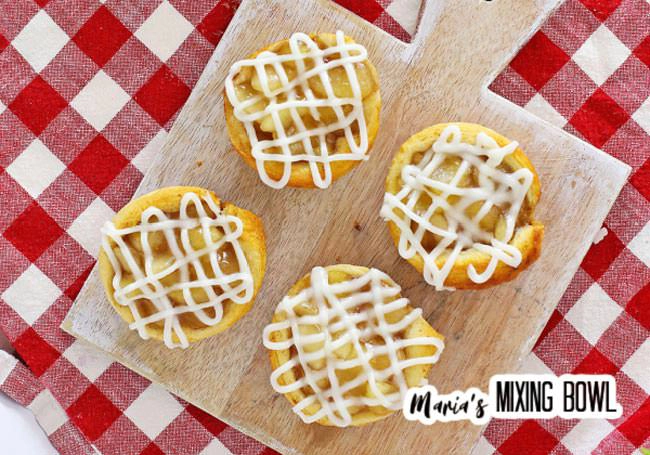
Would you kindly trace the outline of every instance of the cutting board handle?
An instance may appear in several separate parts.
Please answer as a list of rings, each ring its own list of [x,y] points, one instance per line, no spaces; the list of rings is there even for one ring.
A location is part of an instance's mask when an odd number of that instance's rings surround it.
[[[511,59],[536,30],[551,11],[560,4],[561,0],[424,0],[424,5],[418,29],[408,52],[414,70],[421,74],[423,69],[433,74],[441,72],[446,74],[451,67],[458,73],[456,77],[464,83],[477,84],[482,87],[486,86]]]

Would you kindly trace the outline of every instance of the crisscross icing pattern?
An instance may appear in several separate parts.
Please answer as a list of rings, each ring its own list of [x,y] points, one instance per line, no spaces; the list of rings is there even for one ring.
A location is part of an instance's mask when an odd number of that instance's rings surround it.
[[[292,164],[296,162],[308,162],[314,184],[320,188],[327,188],[332,182],[331,163],[335,161],[365,160],[368,149],[368,136],[363,106],[362,91],[354,65],[367,60],[367,50],[357,43],[346,43],[343,31],[336,31],[336,45],[321,50],[314,40],[304,33],[294,33],[288,40],[291,53],[279,54],[269,51],[260,52],[255,58],[236,62],[231,68],[225,82],[226,94],[234,109],[234,115],[245,126],[260,177],[264,183],[274,188],[283,188],[289,180]],[[263,93],[241,100],[237,94],[234,78],[246,67],[253,67]],[[353,97],[337,97],[329,71],[338,67],[344,68]],[[273,139],[260,139],[253,123],[269,116],[272,120],[275,133]],[[350,149],[350,153],[330,153],[328,147],[333,148],[336,141],[329,134],[342,131]],[[280,180],[272,180],[263,165],[267,162],[283,163],[283,174]],[[309,78],[319,78],[326,93],[326,98],[317,97],[308,84]],[[318,108],[331,108],[336,116],[336,122],[326,123],[322,121]],[[308,112],[319,126],[309,129],[301,117],[301,111]],[[281,116],[285,111],[290,113],[291,127],[285,128]],[[295,77],[289,77],[286,66],[290,62],[295,68]],[[293,145],[302,145],[303,153],[292,153]],[[273,71],[276,76],[271,84],[267,71]],[[352,128],[357,125],[358,142]],[[263,109],[259,109],[260,103],[267,104]],[[351,108],[347,114],[344,109],[347,105]],[[322,166],[323,176],[318,166]]]
[[[223,319],[223,303],[247,304],[253,296],[253,279],[245,256],[238,239],[243,235],[243,223],[237,216],[223,214],[221,209],[209,195],[201,196],[189,191],[182,196],[177,220],[153,205],[142,212],[140,224],[132,227],[119,229],[110,221],[102,227],[102,245],[115,273],[113,278],[114,298],[119,304],[129,307],[134,319],[130,326],[144,339],[149,338],[145,326],[163,321],[164,326],[164,342],[169,348],[189,346],[189,342],[180,320],[182,314],[193,313],[198,320],[207,326],[214,326]],[[163,269],[157,270],[154,266],[156,257],[149,238],[155,233],[162,233],[172,256]],[[228,261],[236,259],[238,272],[229,274],[224,272],[220,263],[224,249],[227,245],[231,246],[235,256]],[[141,262],[137,260],[126,236],[139,233],[143,258]],[[146,316],[141,315],[138,304],[140,298],[152,303],[156,311]],[[201,248],[193,249],[190,231],[198,228],[202,231]],[[125,262],[134,280],[126,285],[123,281],[124,272],[120,259]],[[172,297],[173,293],[181,297],[185,304],[174,306]],[[193,291],[201,294],[201,302],[196,301]],[[122,257],[118,258],[114,250],[116,244]],[[188,215],[191,207],[199,217]],[[212,214],[208,213],[203,203],[207,205]],[[204,267],[204,262],[209,263],[209,268]],[[190,275],[193,270],[195,279]],[[174,341],[174,333],[178,341]]]
[[[398,336],[421,315],[421,309],[413,309],[397,322],[389,323],[386,319],[387,314],[405,308],[409,303],[408,299],[399,296],[401,289],[387,274],[373,268],[361,276],[344,282],[330,283],[327,270],[317,266],[311,273],[311,286],[292,297],[286,296],[275,311],[285,313],[287,318],[280,322],[272,323],[265,328],[263,336],[264,344],[268,349],[281,351],[295,347],[297,354],[274,371],[271,376],[272,387],[279,393],[294,392],[308,386],[315,392],[296,404],[293,409],[305,423],[312,423],[326,416],[335,426],[348,426],[352,421],[351,408],[361,406],[382,406],[391,410],[401,409],[403,398],[408,387],[403,370],[410,366],[436,363],[445,345],[439,338],[431,337],[402,338]],[[410,346],[434,346],[436,350],[433,356],[403,358],[398,352]],[[300,368],[303,373],[298,380],[289,384],[280,384],[280,377],[287,371]],[[338,379],[336,371],[358,368],[362,369],[353,379],[343,383]],[[298,315],[295,309],[311,302],[317,306],[317,314]],[[373,368],[371,361],[379,356],[388,356],[389,366],[381,370]],[[351,391],[366,383],[373,397],[352,395]],[[290,330],[291,336],[285,341],[272,341],[272,332]],[[350,343],[355,353],[342,359],[337,355],[337,351]],[[300,328],[315,325],[321,328],[317,334],[302,335]],[[390,382],[395,391],[387,394],[382,389],[380,383]],[[305,408],[316,403],[320,405],[315,413],[304,413]],[[326,361],[323,369],[315,369],[311,365],[321,359]],[[380,336],[384,344],[372,344],[367,341]],[[323,344],[321,349],[305,349],[315,343]],[[324,378],[329,381],[327,388],[320,387]]]
[[[513,141],[501,148],[489,135],[482,132],[477,135],[475,145],[463,142],[460,127],[453,124],[446,127],[417,165],[411,164],[404,166],[401,174],[403,186],[397,194],[386,193],[381,211],[382,218],[393,222],[400,229],[399,254],[407,260],[419,253],[425,263],[423,273],[426,281],[438,289],[452,289],[443,285],[461,251],[471,248],[490,256],[490,261],[485,270],[479,274],[471,263],[467,271],[470,279],[477,283],[484,283],[493,275],[499,260],[512,267],[519,267],[523,254],[514,246],[509,244],[516,232],[516,224],[522,204],[533,181],[533,174],[528,168],[521,168],[509,173],[499,168],[505,157],[514,152],[518,145]],[[494,206],[500,207],[506,224],[501,238],[497,239],[493,232],[486,232],[479,223]],[[448,182],[436,180],[434,176],[438,169],[449,156],[455,156],[461,159],[455,174]],[[439,237],[438,243],[429,252],[422,244],[423,237],[428,232]],[[478,186],[463,187],[458,184],[469,173],[476,173]],[[446,220],[447,228],[432,224],[431,219],[437,213],[442,213]],[[425,211],[418,210],[417,203],[424,194],[432,201]],[[466,209],[477,202],[481,203],[480,208],[472,218],[467,215]],[[445,258],[441,268],[435,262],[440,258]],[[455,203],[450,202],[450,196],[455,197]]]

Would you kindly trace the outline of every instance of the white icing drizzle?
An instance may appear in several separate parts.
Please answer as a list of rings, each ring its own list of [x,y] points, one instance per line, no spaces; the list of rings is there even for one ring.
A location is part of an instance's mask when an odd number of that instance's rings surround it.
[[[298,354],[276,369],[271,376],[271,385],[279,393],[293,392],[309,385],[315,393],[296,404],[293,409],[305,423],[312,423],[326,416],[335,426],[346,427],[352,422],[350,406],[383,406],[392,410],[401,409],[403,398],[408,387],[403,370],[410,366],[436,363],[444,347],[443,341],[434,337],[420,337],[408,339],[395,339],[395,335],[407,328],[421,315],[421,309],[414,309],[398,322],[388,323],[385,318],[386,314],[403,308],[409,303],[408,299],[401,297],[389,302],[388,300],[399,295],[401,288],[386,274],[376,269],[371,269],[360,277],[333,284],[329,283],[328,273],[323,267],[315,267],[311,273],[311,286],[292,297],[286,296],[278,306],[276,312],[286,312],[287,320],[267,325],[263,333],[264,346],[271,350],[282,351],[295,347]],[[400,360],[397,352],[409,346],[435,346],[435,355]],[[295,368],[300,368],[304,373],[300,379],[288,385],[280,384],[279,379],[284,373]],[[361,367],[361,372],[353,379],[341,385],[335,371]],[[334,351],[351,342],[356,353],[356,358],[344,360],[337,357]],[[312,301],[318,307],[317,315],[296,315],[295,307]],[[367,382],[375,398],[353,396],[347,392]],[[388,357],[390,365],[382,370],[374,369],[370,362],[374,357],[383,355]],[[388,381],[400,389],[386,396],[376,384],[380,381]],[[315,334],[303,335],[299,329],[300,325],[315,325],[327,329]],[[291,336],[287,341],[272,342],[271,333],[290,329]],[[305,346],[316,342],[324,342],[323,348],[312,352],[305,352]],[[319,359],[325,359],[326,367],[320,370],[312,368],[308,363]],[[320,404],[320,409],[311,416],[302,411],[316,402]],[[386,344],[374,346],[364,341],[380,336]],[[331,385],[324,390],[316,383],[326,377]],[[372,308],[357,310],[358,305],[370,304]],[[336,338],[331,334],[346,330],[342,336]],[[359,323],[368,323],[364,329],[360,329]],[[368,285],[371,290],[363,290]]]
[[[189,342],[182,326],[179,315],[192,312],[205,326],[214,326],[223,319],[223,303],[228,301],[238,304],[247,304],[253,296],[253,280],[248,263],[238,240],[243,232],[243,223],[238,217],[226,215],[209,195],[201,196],[189,191],[181,199],[178,219],[169,218],[166,213],[153,205],[142,212],[140,224],[119,230],[111,221],[102,226],[102,245],[115,273],[113,278],[114,298],[119,304],[129,307],[134,319],[129,328],[136,330],[143,339],[149,339],[145,326],[164,320],[164,343],[168,348],[189,347]],[[149,234],[162,231],[174,260],[163,270],[156,272],[152,268],[155,255],[149,241]],[[238,273],[225,274],[220,265],[220,249],[229,243],[234,251],[238,267]],[[111,246],[110,240],[116,244],[133,274],[134,281],[126,286],[121,286],[123,270]],[[140,233],[144,268],[138,264],[127,242],[126,235]],[[194,249],[190,243],[189,230],[201,227],[205,248]],[[154,305],[157,312],[145,317],[139,313],[137,300],[146,299]],[[181,291],[186,305],[173,307],[169,294],[174,291]],[[197,303],[191,294],[192,289],[201,289],[209,298],[208,302]],[[180,280],[169,287],[160,281],[180,271]],[[212,237],[210,227],[217,227],[224,234],[216,242]],[[208,257],[212,271],[206,271],[201,262],[202,257]],[[193,206],[199,217],[190,217],[187,210]],[[216,216],[212,217],[204,208],[202,200]],[[197,280],[191,280],[190,267],[195,271]],[[214,309],[214,317],[206,313],[208,309]],[[177,335],[178,343],[173,342],[173,334]],[[179,232],[180,245],[177,240],[175,232]],[[215,292],[215,285],[221,290]]]
[[[456,260],[465,249],[473,248],[490,256],[489,264],[482,273],[478,273],[472,263],[467,270],[468,276],[474,283],[483,283],[491,278],[500,260],[511,267],[519,267],[523,256],[517,248],[509,243],[516,233],[516,223],[522,204],[533,181],[533,174],[528,168],[521,168],[511,173],[507,173],[497,168],[506,156],[514,152],[518,145],[513,141],[501,148],[489,135],[482,132],[477,135],[475,144],[470,144],[462,141],[462,134],[458,125],[453,124],[446,127],[417,165],[410,164],[403,167],[401,175],[403,186],[397,194],[386,193],[380,214],[385,220],[394,222],[401,232],[398,247],[400,256],[408,260],[419,253],[424,262],[423,275],[426,281],[438,290],[451,289],[445,286],[445,282]],[[484,231],[479,223],[494,205],[502,209],[506,224],[505,235],[502,242],[495,238],[494,233]],[[431,177],[448,156],[460,157],[461,161],[455,174],[447,184]],[[467,172],[471,172],[474,167],[478,175],[476,187],[460,187],[458,184]],[[422,239],[427,231],[442,238],[430,252],[422,246]],[[429,221],[438,209],[442,210],[448,225],[446,229],[434,225]],[[416,210],[416,203],[423,193],[431,198],[431,205],[424,212]],[[477,201],[483,204],[473,218],[467,216],[464,210]],[[458,201],[452,204],[446,199],[451,195],[458,196]],[[435,261],[442,257],[446,259],[439,269]],[[415,231],[411,226],[411,220],[417,224]]]
[[[283,188],[289,180],[292,164],[296,162],[308,162],[314,184],[320,188],[327,188],[332,182],[331,163],[337,161],[367,159],[368,136],[364,112],[361,88],[354,64],[367,61],[367,50],[357,43],[346,43],[344,33],[336,31],[336,45],[322,50],[306,33],[295,33],[289,38],[290,54],[278,54],[268,51],[261,52],[255,58],[238,61],[231,68],[225,82],[226,94],[234,109],[234,115],[245,126],[260,177],[265,184],[273,188]],[[245,67],[253,67],[263,90],[262,94],[243,100],[238,99],[233,78]],[[336,97],[328,71],[337,67],[344,67],[353,95],[350,99]],[[329,153],[327,135],[342,130],[352,153]],[[258,138],[254,123],[269,115],[272,119],[277,137],[271,140]],[[266,162],[284,163],[283,175],[280,180],[274,180],[268,175],[264,166]],[[314,77],[319,77],[326,93],[327,98],[316,98],[307,81]],[[338,121],[329,124],[321,123],[318,109],[328,107],[334,111]],[[299,108],[308,109],[311,115],[319,124],[317,128],[308,129],[299,115]],[[289,131],[283,126],[279,113],[284,110],[289,110],[295,130]],[[271,67],[280,78],[281,86],[273,90],[270,86],[266,68]],[[262,111],[247,113],[247,109],[266,99],[269,103]],[[295,77],[290,79],[284,66],[286,62],[294,63],[297,70]],[[293,154],[290,148],[291,144],[301,144],[304,150],[303,154]],[[352,127],[355,123],[358,128],[359,144],[355,139]],[[311,138],[318,138],[319,147],[314,149]],[[306,69],[306,59],[314,63],[313,69]],[[344,106],[351,106],[351,110],[346,116]],[[324,176],[319,172],[318,163],[322,165]],[[297,88],[301,89],[305,96],[298,96]],[[277,100],[280,95],[287,96],[285,101]],[[334,54],[340,54],[336,59],[328,60]]]

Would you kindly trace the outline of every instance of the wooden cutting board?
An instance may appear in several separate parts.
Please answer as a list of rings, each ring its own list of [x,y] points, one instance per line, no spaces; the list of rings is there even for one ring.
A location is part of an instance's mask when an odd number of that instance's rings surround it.
[[[260,336],[282,296],[298,278],[315,266],[342,263],[374,266],[390,274],[433,326],[446,336],[446,349],[429,379],[443,393],[471,386],[486,389],[491,374],[517,371],[578,267],[629,173],[629,167],[488,91],[487,86],[556,5],[556,0],[431,0],[425,6],[417,35],[411,44],[403,43],[328,0],[244,0],[168,137],[167,142],[137,191],[138,195],[163,186],[186,184],[207,187],[225,199],[259,214],[265,223],[268,242],[268,267],[262,290],[252,311],[228,331],[185,350],[168,350],[159,342],[142,340],[127,328],[107,302],[95,269],[63,324],[64,330],[101,348],[128,367],[282,453],[336,454],[469,453],[482,428],[466,423],[446,423],[428,427],[406,421],[399,414],[364,428],[337,429],[303,424],[284,399],[272,390],[268,381],[271,370]],[[379,213],[384,191],[384,179],[393,154],[410,135],[432,124],[450,121],[478,122],[520,142],[539,172],[543,193],[536,217],[547,225],[542,258],[513,282],[480,292],[435,292],[414,269],[399,257]],[[222,95],[223,81],[232,63],[271,42],[288,37],[293,32],[335,31],[339,28],[366,46],[380,74],[383,103],[381,127],[369,160],[325,190],[272,189],[262,185],[255,171],[249,168],[231,148],[225,126]]]

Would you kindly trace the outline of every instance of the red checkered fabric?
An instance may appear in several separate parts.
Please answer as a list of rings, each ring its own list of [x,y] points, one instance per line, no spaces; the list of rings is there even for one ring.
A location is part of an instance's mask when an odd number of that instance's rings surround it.
[[[480,443],[481,453],[518,454],[566,453],[614,455],[635,453],[636,447],[650,447],[650,95],[650,3],[644,0],[567,0],[533,37],[492,85],[493,90],[546,120],[570,132],[633,167],[632,175],[606,220],[601,236],[588,252],[579,270],[536,344],[524,368],[529,372],[561,374],[570,373],[612,374],[616,379],[618,399],[625,412],[618,420],[561,420],[493,421],[487,428]]]
[[[105,454],[256,454],[273,452],[62,332],[59,326],[93,264],[99,242],[99,225],[127,202],[162,142],[238,5],[238,0],[162,0],[83,2],[68,0],[0,0],[0,167],[0,191],[3,196],[3,215],[0,219],[0,252],[4,273],[0,275],[0,326],[30,370],[8,359],[0,370],[0,389],[31,408],[61,454],[85,454],[97,450]],[[525,365],[528,371],[562,373],[610,373],[616,376],[624,416],[615,421],[495,421],[487,428],[479,444],[479,453],[521,454],[576,453],[627,454],[650,442],[650,266],[650,4],[644,0],[569,0],[560,7],[493,84],[493,90],[631,165],[635,171],[605,223],[604,238],[593,246]],[[340,4],[402,39],[409,39],[417,17],[417,0],[337,0]]]
[[[16,358],[0,350],[0,390],[18,403],[26,407],[32,411],[54,447],[63,454],[93,455],[97,453],[88,441],[80,431],[70,420],[62,407],[52,394],[34,375],[27,367],[19,363]]]

